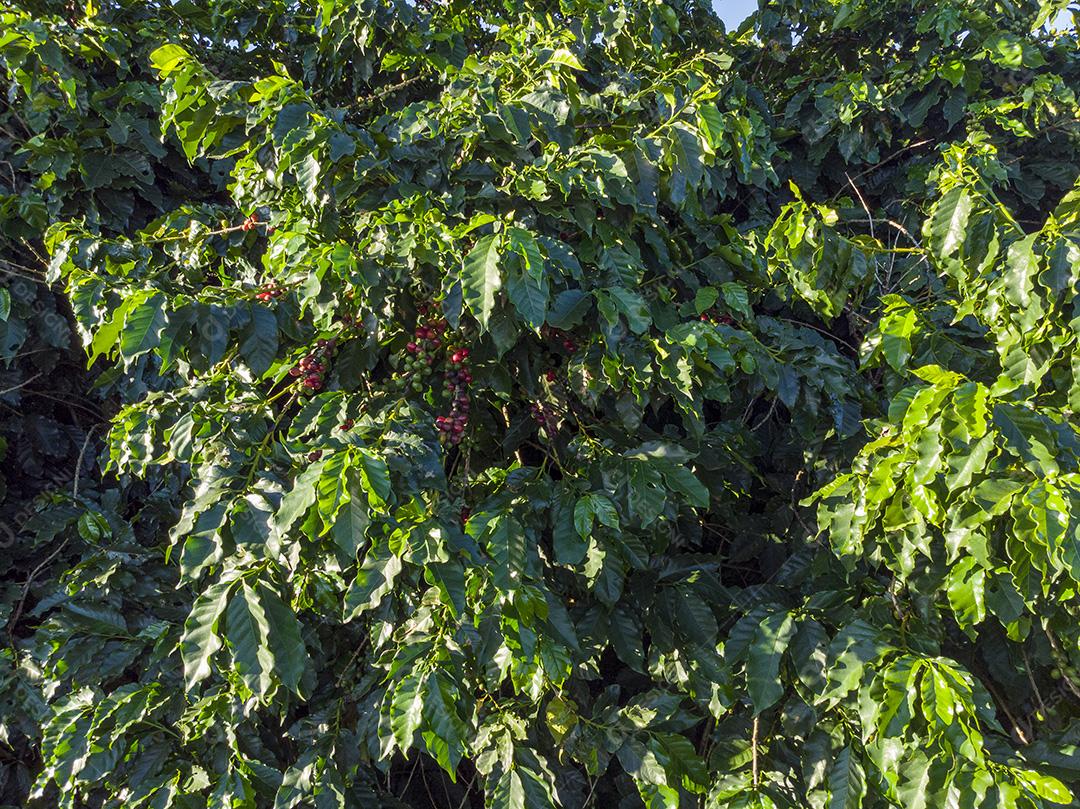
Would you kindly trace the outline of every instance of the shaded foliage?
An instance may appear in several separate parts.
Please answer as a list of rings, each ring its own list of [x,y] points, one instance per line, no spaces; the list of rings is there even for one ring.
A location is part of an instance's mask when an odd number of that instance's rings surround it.
[[[1060,3],[768,3],[737,32],[726,32],[708,9],[671,2],[456,3],[327,0],[309,4],[7,3],[0,14],[7,107],[0,114],[1,313],[8,490],[2,504],[14,551],[0,562],[0,613],[9,628],[0,681],[0,800],[11,806],[240,807],[462,806],[521,807],[1044,806],[1075,803],[1080,682],[1080,471],[1077,286],[1080,270],[1077,35],[1048,29]]]

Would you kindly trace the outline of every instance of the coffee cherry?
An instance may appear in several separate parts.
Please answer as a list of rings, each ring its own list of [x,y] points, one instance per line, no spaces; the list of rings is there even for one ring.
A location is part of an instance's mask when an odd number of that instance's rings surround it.
[[[316,450],[309,453],[308,458],[309,462],[315,462],[321,459],[322,454],[322,450]]]
[[[548,370],[545,374],[546,380],[550,383],[554,383],[556,380],[556,373],[552,370]]]

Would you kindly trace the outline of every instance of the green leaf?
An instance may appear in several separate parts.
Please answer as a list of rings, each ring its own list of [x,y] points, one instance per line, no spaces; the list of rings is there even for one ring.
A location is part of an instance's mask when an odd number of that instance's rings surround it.
[[[462,284],[465,301],[483,330],[487,329],[490,317],[495,305],[495,297],[502,285],[502,278],[499,267],[500,259],[500,240],[496,234],[490,234],[480,238],[464,260],[462,275]]]
[[[931,773],[932,761],[926,757],[923,753],[916,751],[909,761],[905,763],[902,769],[902,780],[897,787],[897,795],[903,806],[913,809],[928,809],[932,806]]]
[[[1025,310],[1033,303],[1031,295],[1034,285],[1034,278],[1038,271],[1038,263],[1033,250],[1034,240],[1038,234],[1032,234],[1026,238],[1010,246],[1007,254],[1004,286],[1006,299],[1017,308]]]
[[[1018,778],[1029,790],[1039,797],[1057,804],[1070,804],[1074,801],[1073,793],[1058,779],[1048,774],[1028,769],[1023,769],[1015,771]]]
[[[366,611],[376,608],[385,596],[393,588],[395,579],[402,569],[401,559],[392,553],[387,545],[381,542],[376,542],[370,547],[356,576],[345,596],[344,621],[351,621]]]
[[[950,569],[946,582],[949,603],[961,628],[970,627],[982,622],[985,617],[985,572],[972,557],[966,557]]]
[[[10,316],[11,306],[11,295],[7,288],[0,288],[0,322],[6,322]]]
[[[828,809],[857,809],[861,807],[866,790],[865,775],[863,768],[851,747],[847,746],[839,754],[833,764],[828,777],[829,798]],[[911,806],[905,803],[905,807]]]
[[[585,540],[590,536],[593,524],[598,519],[604,525],[617,530],[619,526],[619,518],[613,503],[605,494],[593,493],[579,498],[574,510],[574,525],[579,535]]]
[[[547,322],[555,328],[567,330],[579,325],[587,314],[591,306],[591,298],[579,289],[570,289],[562,292],[557,295],[547,316]]]
[[[642,628],[638,619],[631,609],[619,604],[614,609],[609,616],[610,638],[611,643],[619,658],[634,670],[643,673],[645,656],[642,640]]]
[[[155,294],[135,307],[125,318],[121,333],[120,348],[121,354],[125,359],[130,360],[157,347],[160,342],[162,331],[165,327],[164,296]]]
[[[302,518],[316,501],[318,492],[317,486],[329,458],[310,463],[296,478],[293,487],[282,499],[279,507],[273,519],[273,535],[280,540],[287,535],[296,521]]]
[[[711,498],[709,491],[687,467],[673,464],[658,464],[659,468],[668,487],[685,496],[688,502],[693,506],[700,508],[708,508]]]
[[[950,470],[945,479],[948,490],[952,492],[970,485],[974,475],[985,472],[989,453],[995,447],[994,434],[987,433],[965,452],[958,453],[950,456],[949,461]]]
[[[351,500],[350,484],[351,468],[348,464],[349,456],[346,452],[335,452],[322,467],[322,473],[317,484],[318,513],[323,524],[322,535],[330,532],[341,508]]]
[[[507,280],[507,295],[521,317],[533,328],[538,329],[544,324],[547,310],[549,292],[546,279],[542,276],[539,281],[523,273],[517,272],[511,272]]]
[[[262,377],[270,367],[276,357],[278,349],[278,331],[277,320],[273,313],[265,307],[253,304],[249,308],[251,319],[241,336],[240,351],[255,377]]]
[[[390,723],[395,742],[401,750],[406,751],[412,747],[414,738],[421,725],[423,708],[422,675],[414,671],[400,680],[394,690],[390,708]]]
[[[385,460],[375,452],[366,448],[358,448],[357,457],[360,462],[361,482],[368,494],[369,504],[373,510],[381,510],[390,499],[392,492],[389,469]]]
[[[585,557],[588,545],[586,536],[581,535],[577,529],[575,504],[570,497],[563,494],[556,503],[552,516],[552,532],[555,557],[560,564],[574,566],[580,564]]]
[[[165,78],[175,70],[177,66],[191,58],[187,51],[175,44],[165,44],[152,51],[149,58],[151,66]]]
[[[559,48],[548,59],[547,64],[556,64],[566,66],[579,71],[585,70],[584,66],[576,56],[564,48]]]
[[[348,564],[355,560],[356,554],[365,544],[367,531],[371,521],[366,506],[355,497],[350,497],[337,514],[331,528],[331,535],[335,544],[340,551],[341,557],[344,563]]]
[[[291,691],[299,693],[301,680],[310,663],[304,642],[301,636],[300,624],[292,609],[271,589],[265,584],[260,582],[256,587],[256,594],[266,614],[270,630],[268,641],[274,661],[274,675]]]
[[[423,733],[424,739],[430,753],[450,776],[452,780],[456,780],[456,772],[458,764],[464,754],[466,741],[469,737],[469,729],[457,713],[457,706],[462,703],[454,687],[445,675],[437,673],[431,673],[425,682],[424,701],[422,712],[426,728]]]
[[[226,613],[226,637],[229,643],[235,669],[250,690],[260,696],[266,696],[272,688],[275,660],[269,644],[270,630],[269,620],[264,607],[256,592],[247,582],[243,582],[229,601]]]
[[[494,561],[494,585],[500,590],[506,592],[515,590],[523,584],[527,552],[525,530],[517,519],[508,515],[499,515],[488,524],[487,542],[489,551]]]
[[[186,620],[180,642],[180,651],[183,662],[186,687],[191,690],[211,673],[210,659],[221,647],[222,643],[218,633],[219,620],[225,611],[229,596],[236,582],[235,578],[224,578],[206,588],[196,599]]]
[[[640,520],[643,526],[651,525],[663,512],[667,498],[662,484],[663,479],[659,471],[650,464],[639,462],[630,462],[627,483],[630,514]]]
[[[503,772],[490,790],[487,809],[532,809],[526,803],[525,790],[520,776],[516,768],[511,767]]]
[[[773,705],[784,695],[785,687],[779,676],[781,659],[796,628],[793,617],[788,613],[776,613],[764,619],[757,628],[749,648],[746,669],[747,687],[755,716]]]
[[[951,258],[965,241],[968,222],[972,209],[972,200],[964,186],[955,186],[944,194],[935,206],[930,221],[930,244],[936,255],[945,258]]]

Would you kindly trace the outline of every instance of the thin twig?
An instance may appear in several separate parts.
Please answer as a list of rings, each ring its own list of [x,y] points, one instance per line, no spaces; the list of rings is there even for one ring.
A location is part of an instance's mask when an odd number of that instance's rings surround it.
[[[873,217],[867,204],[861,193],[849,174],[845,172],[845,176],[854,191],[868,218],[870,234],[871,239],[876,240]]]
[[[758,786],[759,782],[758,736],[759,738],[759,717],[755,716],[753,720],[751,745],[752,747],[752,783],[755,790]]]
[[[1005,701],[992,685],[989,680],[983,680],[981,677],[980,680],[992,697],[997,705],[1007,717],[1013,728],[1013,730],[1021,744],[1026,745],[1030,743],[1028,738],[1020,722],[1012,713],[1009,709]]]
[[[585,799],[582,805],[582,809],[588,809],[591,800],[594,793],[598,778],[590,778],[590,787]]]
[[[400,797],[403,801],[420,762],[420,754],[417,754],[408,778],[404,786],[401,791]]]
[[[885,165],[906,152],[932,142],[932,139],[924,139],[908,145],[894,152],[888,156],[849,179],[856,180],[877,169]]]
[[[768,411],[755,426],[751,427],[749,431],[754,432],[764,425],[772,416],[776,410],[779,400],[774,398]]]
[[[8,632],[9,644],[13,654],[12,664],[14,668],[18,668],[18,652],[15,640],[15,629],[21,617],[30,588],[39,573],[47,567],[63,550],[70,540],[69,534],[53,552],[31,571],[23,585],[21,594],[16,608],[8,622]]]
[[[469,799],[471,790],[477,776],[477,772],[475,771],[465,787],[465,792],[461,802],[458,806],[458,809],[464,809]]]
[[[786,317],[777,317],[776,319],[813,330],[832,340],[845,346],[854,352],[858,353],[858,348],[849,342],[841,338],[827,330],[809,323]]]
[[[0,391],[0,395],[4,395],[24,387],[30,384],[39,378],[44,375],[44,371],[39,373],[19,384]]]
[[[79,453],[74,473],[73,490],[73,498],[78,498],[78,493],[81,469],[85,454],[93,433],[99,425],[95,424],[89,428]]]
[[[1021,651],[1024,662],[1025,673],[1034,692],[1041,715],[1044,719],[1049,715],[1049,711],[1044,701],[1034,678],[1030,661],[1025,649],[1021,646]]]

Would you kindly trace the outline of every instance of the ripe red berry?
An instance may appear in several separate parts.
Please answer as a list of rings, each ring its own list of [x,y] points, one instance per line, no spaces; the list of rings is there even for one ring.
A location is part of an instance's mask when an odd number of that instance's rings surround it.
[[[309,453],[308,458],[309,462],[316,462],[321,458],[322,452],[321,450],[316,450]]]
[[[295,366],[289,370],[289,375],[293,377],[299,377],[302,372],[301,368],[299,366]]]
[[[410,353],[415,353],[418,349],[418,345],[414,342],[409,342],[406,347]]]
[[[556,373],[552,370],[548,370],[545,374],[546,380],[550,383],[554,383],[556,380]]]

